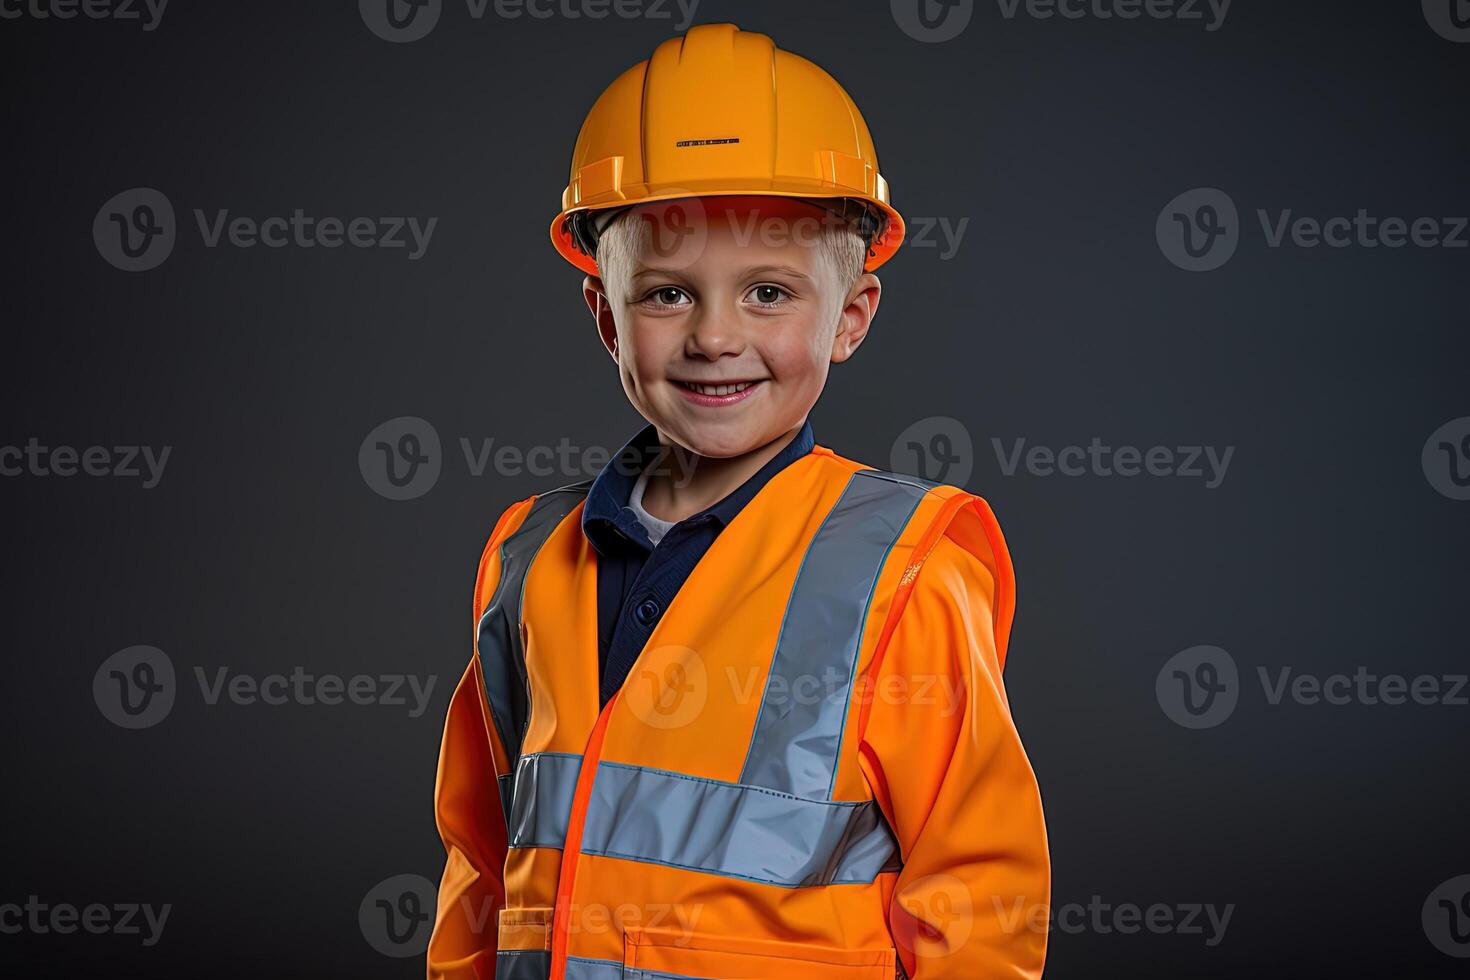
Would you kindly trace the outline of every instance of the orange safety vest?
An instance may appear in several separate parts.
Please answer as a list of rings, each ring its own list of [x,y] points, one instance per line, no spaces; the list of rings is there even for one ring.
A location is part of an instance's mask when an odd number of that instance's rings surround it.
[[[452,700],[436,786],[439,827],[449,853],[429,955],[429,976],[572,980],[799,977],[808,980],[1041,977],[1050,881],[1045,831],[1035,779],[1015,731],[1000,679],[1014,604],[1012,569],[1000,531],[985,501],[958,488],[865,467],[820,446],[776,474],[720,533],[671,602],[619,691],[599,711],[597,557],[580,524],[590,480],[518,501],[502,515],[484,552],[475,593],[476,655]]]

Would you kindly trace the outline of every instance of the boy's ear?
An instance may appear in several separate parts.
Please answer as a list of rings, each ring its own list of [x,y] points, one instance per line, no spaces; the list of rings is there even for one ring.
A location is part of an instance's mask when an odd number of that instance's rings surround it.
[[[840,363],[848,359],[865,338],[878,308],[881,294],[881,284],[877,276],[871,273],[863,273],[854,283],[840,312],[831,354],[831,363]]]
[[[616,326],[606,288],[599,277],[588,275],[583,279],[584,298],[596,322],[599,335],[605,347],[613,358],[617,359],[617,341]]]

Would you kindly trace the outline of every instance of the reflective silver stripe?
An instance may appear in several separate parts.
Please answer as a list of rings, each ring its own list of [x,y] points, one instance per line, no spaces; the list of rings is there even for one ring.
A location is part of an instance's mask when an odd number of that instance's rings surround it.
[[[495,980],[548,980],[550,972],[550,950],[503,950],[496,953]]]
[[[576,754],[543,752],[525,755],[518,761],[515,774],[513,799],[506,831],[509,847],[537,847],[560,848],[564,846],[576,784],[582,759]]]
[[[874,801],[846,802],[800,799],[765,789],[603,760],[599,765],[591,794],[581,848],[583,853],[666,865],[786,887],[872,882],[880,871],[896,869],[899,848]]]
[[[617,961],[568,956],[565,974],[566,980],[625,980],[629,977],[645,977],[644,971],[630,970],[625,974],[623,964]],[[675,975],[663,973],[662,976],[669,977]],[[689,980],[698,980],[698,978],[689,978]]]
[[[662,971],[655,973],[634,969],[626,971],[621,961],[568,956],[564,980],[626,980],[630,978],[674,978],[678,980],[701,980],[693,977],[688,978]],[[497,952],[495,980],[549,980],[551,953],[547,950],[515,950]]]
[[[927,490],[877,471],[857,471],[807,547],[787,606],[740,782],[811,799],[830,800],[862,633],[876,582],[888,554]],[[801,695],[815,686],[822,696]]]
[[[533,502],[523,523],[500,545],[500,571],[495,590],[481,618],[477,632],[477,649],[480,657],[487,697],[496,731],[513,765],[519,755],[530,709],[520,628],[525,575],[539,550],[556,526],[585,498],[591,480],[542,493]]]
[[[708,780],[669,771],[602,761],[594,784],[582,846],[583,852],[669,865],[790,887],[872,881],[878,872],[897,868],[897,846],[878,808],[871,802],[829,802],[797,799],[762,788]],[[564,847],[582,757],[564,753],[533,753],[519,760],[508,828],[509,847]]]

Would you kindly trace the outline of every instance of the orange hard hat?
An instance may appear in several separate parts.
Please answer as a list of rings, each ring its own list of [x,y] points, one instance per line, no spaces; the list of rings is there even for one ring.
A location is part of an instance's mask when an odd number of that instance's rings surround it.
[[[727,24],[700,25],[659,45],[650,58],[625,71],[600,96],[587,115],[576,141],[560,212],[550,226],[556,251],[579,269],[595,276],[596,213],[656,201],[706,196],[753,195],[823,199],[855,217],[859,232],[870,241],[865,270],[874,270],[895,253],[904,236],[904,221],[892,204],[869,131],[855,103],[830,75],[808,60],[777,48],[769,37]]]

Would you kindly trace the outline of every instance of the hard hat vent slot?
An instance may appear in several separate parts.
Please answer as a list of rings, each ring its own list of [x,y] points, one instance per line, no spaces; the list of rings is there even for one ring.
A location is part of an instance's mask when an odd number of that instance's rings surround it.
[[[577,179],[577,203],[609,195],[623,196],[621,189],[624,166],[624,156],[611,156],[589,164],[579,169]]]

